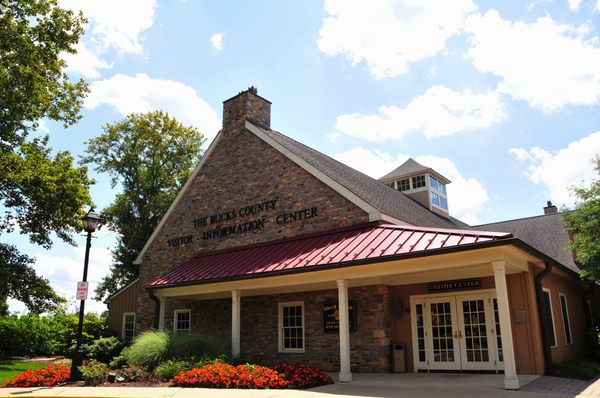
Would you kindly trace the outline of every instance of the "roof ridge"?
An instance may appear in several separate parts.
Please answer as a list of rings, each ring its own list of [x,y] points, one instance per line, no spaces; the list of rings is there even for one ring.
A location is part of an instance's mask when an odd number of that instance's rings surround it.
[[[495,224],[501,224],[510,222],[537,218],[538,218],[561,215],[562,213],[563,212],[559,212],[555,213],[547,214],[542,214],[533,216],[523,217],[505,220],[481,224],[473,225],[469,227],[472,228],[488,225]]]

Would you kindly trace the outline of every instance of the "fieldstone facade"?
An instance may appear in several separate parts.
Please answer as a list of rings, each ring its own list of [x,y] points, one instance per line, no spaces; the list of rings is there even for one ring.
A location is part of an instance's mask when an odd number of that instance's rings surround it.
[[[336,192],[278,151],[244,128],[246,118],[268,128],[270,120],[270,103],[257,95],[252,88],[224,102],[224,125],[219,138],[205,160],[199,172],[186,190],[143,255],[139,278],[137,314],[138,330],[144,330],[153,326],[155,314],[155,302],[151,300],[147,288],[152,281],[199,253],[265,242],[367,222],[368,214]],[[310,218],[310,222],[303,222],[301,218]],[[294,213],[297,217],[285,217]]]
[[[262,364],[279,364],[284,362],[314,366],[331,372],[339,369],[339,335],[335,333],[326,333],[323,328],[323,307],[328,303],[337,302],[337,290],[318,291],[276,295],[241,297],[241,356],[245,360]],[[390,291],[388,286],[379,285],[353,288],[349,288],[349,300],[356,304],[357,318],[357,330],[350,334],[352,372],[390,372],[392,325],[393,321],[390,311]],[[220,300],[169,300],[166,309],[165,327],[169,330],[173,330],[173,314],[175,309],[191,309],[192,331],[211,336],[218,340],[225,350],[229,349],[231,342],[231,299]],[[304,302],[305,338],[305,353],[278,353],[278,305],[285,302]]]

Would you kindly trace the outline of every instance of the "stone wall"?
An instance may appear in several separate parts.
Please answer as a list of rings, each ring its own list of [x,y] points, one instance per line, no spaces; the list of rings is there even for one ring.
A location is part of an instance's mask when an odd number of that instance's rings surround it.
[[[267,125],[270,103],[249,90],[225,102],[225,122],[220,140],[205,162],[200,172],[186,191],[143,256],[139,277],[138,302],[138,331],[152,327],[154,316],[154,304],[149,297],[146,287],[156,278],[196,255],[203,252],[242,246],[367,222],[368,214],[337,193],[249,131],[240,127],[245,115]],[[277,216],[299,212],[311,219],[277,223]],[[243,228],[241,232],[219,237],[209,236],[213,231],[230,227]]]
[[[241,355],[244,360],[265,364],[276,364],[284,362],[314,366],[329,371],[339,370],[339,335],[335,333],[324,333],[322,319],[323,307],[325,303],[337,302],[337,290],[250,297],[241,297]],[[389,288],[385,286],[368,286],[349,289],[349,300],[356,302],[357,318],[357,331],[350,333],[351,355],[351,370],[355,372],[390,372],[392,323],[389,308]],[[218,339],[229,353],[231,338],[231,299],[196,301],[168,300],[165,327],[171,331],[173,326],[173,311],[178,308],[192,310],[192,332],[205,333]],[[300,301],[304,303],[305,337],[305,353],[278,353],[278,303]]]

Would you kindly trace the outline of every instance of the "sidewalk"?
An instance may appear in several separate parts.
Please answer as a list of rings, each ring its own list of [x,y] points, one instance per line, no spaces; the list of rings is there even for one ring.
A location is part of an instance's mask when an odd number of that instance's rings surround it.
[[[163,397],[186,398],[210,397],[221,398],[339,398],[361,397],[440,398],[469,397],[504,398],[600,398],[600,379],[593,384],[575,380],[549,377],[519,376],[523,388],[518,391],[507,391],[502,388],[503,375],[441,374],[411,373],[413,374],[355,374],[353,383],[338,383],[307,390],[232,390],[165,387],[63,387],[41,388],[20,388],[0,389],[0,398],[33,397],[100,398],[159,398]]]

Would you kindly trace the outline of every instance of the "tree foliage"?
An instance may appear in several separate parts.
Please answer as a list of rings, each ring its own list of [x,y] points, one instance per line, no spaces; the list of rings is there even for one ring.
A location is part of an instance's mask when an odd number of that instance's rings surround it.
[[[75,53],[75,45],[84,31],[85,20],[82,15],[59,7],[56,0],[0,0],[0,205],[4,213],[0,218],[0,234],[17,230],[29,236],[31,242],[49,248],[52,244],[51,235],[52,231],[63,241],[73,244],[70,233],[81,228],[79,219],[83,214],[83,206],[90,203],[89,187],[93,182],[87,178],[87,167],[74,167],[72,156],[67,152],[52,153],[47,137],[30,139],[28,135],[39,127],[39,121],[44,118],[62,122],[66,127],[78,121],[83,100],[88,88],[83,79],[72,83],[64,70],[67,65],[61,57],[63,53]],[[40,312],[56,306],[61,300],[44,279],[38,277],[30,265],[32,260],[20,253],[15,246],[2,245],[0,251],[1,281],[6,282],[0,289],[0,306],[6,310],[7,296],[23,300],[31,311]]]
[[[572,211],[563,213],[563,217],[568,230],[573,236],[573,242],[570,247],[576,252],[577,260],[581,265],[583,269],[582,277],[593,281],[600,282],[600,178],[592,182],[589,187],[575,187],[571,189],[577,198],[575,209]],[[595,169],[600,177],[600,155],[595,160]]]
[[[202,155],[201,147],[205,140],[204,136],[195,128],[185,126],[161,110],[143,114],[132,114],[120,121],[104,126],[102,135],[90,140],[83,161],[96,164],[96,171],[107,172],[111,176],[113,188],[119,185],[123,188],[112,204],[102,210],[102,216],[111,230],[119,234],[110,275],[106,276],[96,290],[97,300],[115,291],[137,275],[139,268],[133,262],[168,209]]]
[[[63,122],[66,126],[75,123],[80,117],[79,112],[85,95],[88,89],[84,81],[71,82],[64,70],[67,64],[61,57],[61,52],[76,53],[74,46],[84,32],[85,20],[81,14],[76,15],[71,11],[58,7],[56,0],[0,0],[0,136],[3,145],[19,145],[30,130],[37,128],[39,120],[45,117]]]
[[[65,300],[57,295],[49,284],[47,280],[36,275],[35,271],[32,267],[33,259],[25,255],[20,254],[17,249],[13,246],[0,243],[0,316],[8,315],[7,297],[11,297],[17,299],[25,304],[31,312],[38,314],[56,309],[58,304],[65,302]]]

